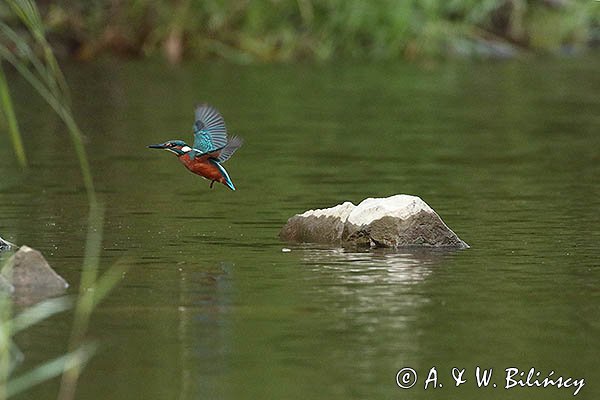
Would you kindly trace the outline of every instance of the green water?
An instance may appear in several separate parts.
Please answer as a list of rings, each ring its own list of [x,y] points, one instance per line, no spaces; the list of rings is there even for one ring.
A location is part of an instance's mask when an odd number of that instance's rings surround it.
[[[131,265],[119,286],[94,315],[88,336],[102,345],[79,381],[77,399],[100,399],[551,399],[571,399],[574,389],[541,388],[503,389],[505,367],[536,368],[542,379],[553,369],[556,376],[585,378],[585,385],[576,398],[600,399],[600,289],[600,87],[598,59],[442,65],[427,69],[407,65],[267,66],[240,67],[202,64],[171,68],[158,63],[101,63],[64,66],[73,92],[74,112],[84,131],[99,196],[107,204],[102,257],[103,268],[121,260]],[[31,167],[20,171],[6,135],[0,135],[0,234],[7,239],[38,248],[75,289],[79,280],[87,220],[87,202],[73,149],[63,126],[26,85],[13,74],[11,82]],[[402,193],[419,195],[473,248],[453,253],[401,252],[348,253],[338,249],[282,244],[276,235],[289,216],[306,209]],[[243,136],[247,144],[225,165],[239,191],[232,192],[221,185],[210,191],[207,181],[188,173],[171,154],[144,147],[168,139],[190,139],[194,103],[209,100],[223,112],[230,132]],[[72,315],[56,316],[16,337],[26,358],[21,371],[65,352]],[[395,374],[403,367],[413,367],[419,374],[418,384],[408,391],[397,388]],[[58,386],[56,379],[22,395],[19,399],[55,399]],[[475,367],[492,368],[497,388],[476,388]],[[423,390],[430,367],[436,366],[442,388]],[[467,383],[455,388],[451,367],[465,368]]]

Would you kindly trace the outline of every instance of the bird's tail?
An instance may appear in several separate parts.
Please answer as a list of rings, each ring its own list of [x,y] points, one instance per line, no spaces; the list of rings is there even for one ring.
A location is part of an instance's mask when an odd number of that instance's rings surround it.
[[[226,179],[226,183],[225,181],[226,186],[228,186],[231,190],[235,191],[236,189],[234,185],[230,179]]]
[[[210,160],[219,170],[223,178],[224,182],[222,182],[232,190],[235,191],[236,189],[227,172],[223,166],[218,162],[214,160]]]

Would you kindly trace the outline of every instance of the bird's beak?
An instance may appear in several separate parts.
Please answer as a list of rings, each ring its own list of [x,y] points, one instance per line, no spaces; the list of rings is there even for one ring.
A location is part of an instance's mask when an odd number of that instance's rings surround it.
[[[165,149],[166,148],[165,144],[152,144],[154,145],[149,145],[148,148],[163,149]]]

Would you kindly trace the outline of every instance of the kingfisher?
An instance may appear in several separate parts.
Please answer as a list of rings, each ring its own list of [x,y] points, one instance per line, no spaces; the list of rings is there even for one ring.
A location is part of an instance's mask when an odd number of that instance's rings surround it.
[[[191,172],[211,181],[210,187],[212,190],[214,182],[220,182],[232,190],[236,190],[234,185],[225,169],[221,164],[228,160],[243,143],[242,137],[234,136],[229,140],[227,136],[227,130],[222,116],[217,109],[207,104],[201,104],[196,107],[195,114],[195,122],[193,126],[194,134],[194,142],[192,148],[181,140],[170,140],[160,144],[149,145],[148,148],[163,149],[176,155],[181,163]]]

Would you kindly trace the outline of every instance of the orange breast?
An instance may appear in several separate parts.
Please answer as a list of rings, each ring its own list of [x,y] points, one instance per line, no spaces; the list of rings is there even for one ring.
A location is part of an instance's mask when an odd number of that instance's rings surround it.
[[[193,160],[190,159],[188,154],[179,157],[180,162],[185,165],[187,169],[196,174],[204,177],[210,180],[215,180],[221,182],[222,176],[219,170],[216,166],[209,162],[207,158],[202,158],[200,159],[196,158]]]

